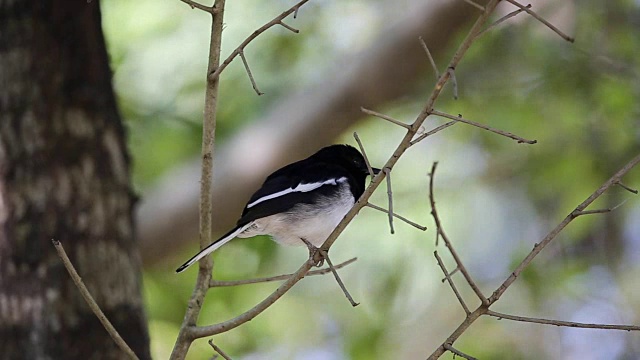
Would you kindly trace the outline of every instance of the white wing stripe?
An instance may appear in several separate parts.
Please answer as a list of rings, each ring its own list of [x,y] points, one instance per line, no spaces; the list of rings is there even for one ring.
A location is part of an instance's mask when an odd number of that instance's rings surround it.
[[[295,188],[289,188],[267,195],[255,200],[247,205],[247,208],[250,208],[262,202],[276,198],[290,193],[299,192],[309,192],[319,188],[325,185],[337,185],[340,183],[344,183],[348,179],[345,177],[341,177],[337,179],[330,179],[323,182],[313,183],[302,183],[298,184]]]

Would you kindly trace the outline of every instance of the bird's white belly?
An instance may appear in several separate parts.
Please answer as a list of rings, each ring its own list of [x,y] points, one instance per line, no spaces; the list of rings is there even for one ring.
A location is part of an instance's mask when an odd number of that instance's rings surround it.
[[[349,190],[343,187],[338,197],[320,199],[317,204],[299,204],[287,212],[273,215],[255,220],[253,225],[238,236],[243,238],[259,235],[271,235],[273,240],[283,245],[291,245],[296,246],[305,245],[301,238],[306,240],[315,246],[320,246],[327,238],[354,204],[353,196]]]

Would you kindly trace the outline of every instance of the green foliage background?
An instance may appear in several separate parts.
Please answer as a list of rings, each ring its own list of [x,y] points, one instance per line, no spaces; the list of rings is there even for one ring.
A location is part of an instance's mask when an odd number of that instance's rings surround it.
[[[410,150],[393,171],[395,210],[431,228],[425,233],[396,222],[396,235],[389,235],[384,214],[365,209],[332,249],[334,263],[357,255],[361,260],[341,272],[360,306],[352,309],[330,277],[308,278],[257,319],[217,338],[216,342],[236,359],[422,359],[431,352],[464,317],[433,258],[434,234],[427,201],[427,173],[433,161],[440,161],[436,182],[436,195],[444,225],[472,274],[489,294],[541,237],[640,149],[640,5],[636,0],[547,2],[541,12],[578,40],[567,44],[548,29],[521,14],[487,34],[475,44],[456,72],[461,99],[453,101],[450,91],[439,101],[437,108],[539,141],[537,145],[523,145],[460,123]],[[120,107],[128,125],[136,188],[142,193],[181,163],[199,154],[205,73],[209,36],[209,17],[179,2],[105,0],[101,5]],[[498,304],[496,310],[528,316],[587,322],[640,324],[640,199],[619,188],[610,189],[592,208],[611,207],[627,201],[613,213],[580,218],[568,227],[522,276]],[[347,0],[338,2],[311,1],[292,24],[302,31],[298,36],[276,27],[249,46],[246,53],[259,86],[267,95],[256,97],[240,62],[236,60],[222,75],[217,147],[224,146],[225,138],[237,132],[288,93],[317,83],[341,56],[372,46],[395,4],[384,1]],[[640,333],[570,329],[484,319],[473,325],[456,347],[480,359],[631,359],[640,357]],[[168,358],[194,282],[195,272],[176,277],[171,270],[196,247],[196,238],[187,252],[167,260],[167,265],[145,270],[144,282],[154,358]],[[265,238],[232,243],[216,254],[216,273],[220,279],[239,279],[294,271],[307,254],[299,249],[278,248]],[[291,1],[236,1],[228,2],[222,54],[228,54],[251,32],[292,4]],[[273,283],[212,290],[201,316],[201,324],[227,319],[246,310],[273,291]],[[385,161],[404,131],[372,118],[355,126],[375,163]],[[408,121],[414,118],[434,81],[432,73],[416,74],[417,84],[407,84],[407,97],[376,109]],[[193,345],[190,359],[208,359],[212,352],[204,340]],[[624,180],[629,186],[640,189],[640,169],[635,169]],[[374,196],[374,203],[385,204],[384,190]],[[335,142],[355,143],[348,134]],[[429,126],[444,122],[432,119]]]

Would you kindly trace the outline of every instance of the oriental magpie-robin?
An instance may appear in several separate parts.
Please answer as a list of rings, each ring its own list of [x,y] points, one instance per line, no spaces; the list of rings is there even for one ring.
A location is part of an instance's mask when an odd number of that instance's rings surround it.
[[[333,145],[324,148],[307,158],[285,166],[269,175],[261,187],[251,196],[234,228],[202,250],[178,268],[176,272],[181,272],[196,262],[236,237],[245,238],[260,235],[269,235],[277,242],[284,245],[305,245],[318,247],[324,242],[342,219],[364,192],[366,178],[369,173],[364,158],[360,152],[350,145]],[[379,173],[379,169],[373,168],[374,174]]]

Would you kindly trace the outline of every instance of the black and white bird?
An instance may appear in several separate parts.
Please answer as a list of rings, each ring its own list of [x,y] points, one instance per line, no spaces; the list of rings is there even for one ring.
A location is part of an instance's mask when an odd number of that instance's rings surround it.
[[[361,153],[350,145],[331,145],[320,150],[309,157],[285,166],[269,175],[261,187],[249,199],[235,228],[203,249],[175,271],[179,273],[236,237],[245,238],[260,235],[269,235],[277,242],[284,245],[311,245],[318,247],[324,242],[342,219],[364,192],[366,178],[369,174],[367,165]],[[380,170],[373,168],[376,175]]]

